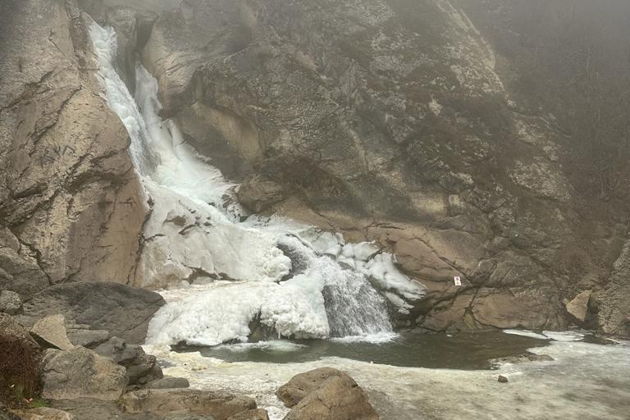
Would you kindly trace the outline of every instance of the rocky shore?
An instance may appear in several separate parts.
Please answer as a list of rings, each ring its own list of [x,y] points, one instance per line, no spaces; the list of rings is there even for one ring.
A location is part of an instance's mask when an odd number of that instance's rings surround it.
[[[159,294],[116,284],[100,283],[96,284],[84,283],[84,290],[92,290],[88,297],[77,298],[82,292],[81,288],[56,287],[48,289],[22,305],[18,295],[3,293],[0,304],[0,419],[54,420],[165,419],[268,420],[267,412],[257,407],[257,402],[251,397],[231,394],[220,389],[210,390],[190,389],[188,379],[164,376],[156,357],[146,353],[138,343],[144,342],[148,321],[163,302]],[[351,377],[339,370],[322,368],[298,375],[278,390],[278,396],[290,409],[286,420],[328,419],[379,419],[364,392]]]

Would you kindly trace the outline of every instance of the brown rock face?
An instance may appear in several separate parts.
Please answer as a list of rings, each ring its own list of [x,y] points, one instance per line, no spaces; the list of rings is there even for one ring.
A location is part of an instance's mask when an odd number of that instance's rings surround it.
[[[576,28],[571,19],[592,23],[629,9],[618,1],[604,12],[580,0],[570,15],[558,0],[536,8],[537,24],[527,21],[531,15],[520,2],[452,1],[371,0],[360,2],[295,1],[290,3],[274,0],[239,3],[225,0],[191,1],[162,8],[142,53],[143,62],[158,79],[165,115],[175,118],[189,142],[233,179],[246,181],[238,196],[251,208],[273,210],[326,228],[344,232],[348,238],[374,240],[399,254],[400,267],[429,287],[428,299],[414,308],[407,323],[436,328],[438,324],[459,328],[523,325],[539,328],[562,328],[568,323],[562,302],[585,290],[609,291],[612,266],[626,237],[629,196],[616,185],[629,174],[622,163],[630,154],[617,139],[628,127],[613,114],[628,98],[619,93],[610,101],[597,101],[603,114],[588,108],[601,92],[623,92],[619,52],[585,24],[579,27],[586,32],[565,38],[552,31],[558,28]],[[567,48],[579,56],[580,44],[552,44],[543,57],[534,46],[550,44],[551,39],[586,39],[603,45],[594,63],[620,85],[603,85],[589,72],[582,95],[560,77],[568,64],[573,80],[583,80],[584,62],[554,62]],[[592,160],[587,150],[598,150],[583,123],[588,120],[610,153]],[[614,38],[627,39],[627,26],[617,19],[609,19]],[[460,294],[471,297],[465,308],[454,304]],[[519,36],[532,42],[519,44],[510,26],[519,27]],[[539,79],[531,79],[531,68],[544,69]],[[602,322],[619,324],[622,317],[615,315]],[[462,287],[453,286],[454,275],[464,278]],[[568,104],[580,104],[574,115],[567,112]],[[436,313],[454,322],[431,321]],[[451,304],[457,315],[444,316]],[[602,115],[603,121],[593,121],[590,115]],[[536,28],[545,28],[543,39]]]
[[[74,1],[4,1],[0,23],[1,67],[0,92],[0,252],[0,288],[14,290],[27,297],[51,284],[77,280],[128,282],[134,279],[139,234],[144,216],[144,208],[138,183],[127,152],[129,139],[120,121],[107,107],[94,74],[94,63],[84,20]]]
[[[379,416],[373,409],[363,391],[350,376],[340,371],[330,368],[322,368],[297,375],[277,391],[277,395],[288,407],[293,407],[284,420],[336,420],[351,419],[378,420]]]

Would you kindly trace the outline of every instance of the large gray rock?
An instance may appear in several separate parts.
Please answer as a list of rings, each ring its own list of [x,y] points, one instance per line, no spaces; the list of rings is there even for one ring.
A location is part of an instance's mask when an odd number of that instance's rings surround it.
[[[42,363],[42,397],[47,399],[58,400],[89,398],[100,400],[118,400],[125,390],[128,380],[125,369],[111,360],[101,356],[91,350],[80,347],[76,347],[68,351],[54,350],[48,350]]]
[[[379,416],[369,402],[364,392],[351,377],[340,371],[330,368],[322,368],[297,375],[279,389],[277,395],[287,406],[292,408],[284,420],[347,420],[352,419],[377,420]]]
[[[54,314],[63,314],[69,323],[86,324],[92,329],[109,331],[112,335],[121,337],[128,343],[138,344],[144,342],[149,321],[155,312],[165,303],[162,297],[157,293],[114,283],[96,283],[78,282],[80,283],[62,284],[51,287],[37,294],[24,304],[24,313],[32,317],[42,317]]]
[[[63,350],[71,350],[74,346],[68,339],[65,326],[65,319],[63,315],[52,315],[37,321],[31,329],[31,333],[36,339],[41,344],[46,347],[51,347]]]
[[[7,290],[2,290],[0,293],[0,312],[6,313],[10,315],[14,315],[20,312],[22,308],[22,302],[20,297],[17,293]]]
[[[590,299],[592,293],[589,289],[579,294],[569,302],[566,304],[566,308],[569,313],[576,319],[580,322],[585,322],[588,314],[588,307]]]
[[[117,337],[112,338],[96,347],[94,351],[100,355],[112,360],[122,366],[127,370],[127,374],[129,381],[129,385],[142,385],[154,380],[163,378],[161,369],[158,364],[155,356],[146,354],[140,345],[127,344],[124,340]]]
[[[168,389],[187,388],[190,386],[189,382],[186,378],[172,377],[163,377],[163,378],[152,381],[146,384],[146,389]]]
[[[250,397],[236,396],[222,392],[191,390],[140,390],[125,394],[121,400],[121,404],[125,411],[131,413],[138,413],[147,412],[165,415],[172,413],[184,412],[194,414],[211,415],[217,420],[224,420],[233,415],[256,408],[256,402]]]

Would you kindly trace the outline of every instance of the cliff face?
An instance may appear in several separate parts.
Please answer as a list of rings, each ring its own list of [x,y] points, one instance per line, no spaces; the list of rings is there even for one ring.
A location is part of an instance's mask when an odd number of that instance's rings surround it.
[[[74,280],[128,282],[135,277],[135,260],[144,212],[138,186],[127,151],[129,141],[125,129],[100,96],[100,89],[94,75],[94,64],[84,22],[80,11],[72,1],[21,1],[3,1],[0,25],[0,167],[0,288],[17,291],[26,297],[50,285]]]
[[[595,81],[593,66],[581,86],[574,83],[585,63],[551,59],[567,48],[551,30],[575,17],[598,16],[590,10],[572,9],[561,0],[536,4],[534,17],[515,2],[424,0],[295,0],[219,0],[151,1],[83,0],[78,3],[98,21],[115,26],[120,40],[119,66],[133,90],[132,64],[138,56],[159,82],[164,116],[175,119],[190,143],[232,179],[242,183],[238,198],[252,210],[279,213],[344,233],[348,239],[374,240],[395,253],[402,269],[429,287],[428,296],[403,323],[433,330],[486,327],[564,328],[571,320],[563,304],[584,290],[593,290],[587,324],[626,335],[628,282],[622,249],[627,238],[627,169],[620,163],[627,152],[621,116],[613,111],[628,101],[622,90]],[[9,163],[0,220],[26,245],[12,247],[33,272],[29,285],[84,278],[131,280],[143,214],[125,151],[127,136],[93,89],[94,83],[79,58],[88,54],[76,35],[58,49],[47,40],[53,24],[55,37],[76,32],[70,3],[50,2],[62,22],[44,18],[48,29],[37,27],[20,36],[43,51],[29,80],[14,70],[3,79],[2,129],[7,133],[1,159]],[[83,150],[21,174],[19,154],[46,155],[57,144]],[[61,104],[53,109],[26,109],[23,92],[54,97]],[[609,45],[609,37],[579,32],[585,42],[574,47]],[[17,30],[3,25],[5,44],[16,46]],[[8,67],[19,69],[19,51],[2,57]],[[616,129],[584,135],[583,127],[609,127],[608,116]],[[70,125],[51,124],[50,113],[69,116]],[[608,99],[592,112],[585,106],[595,97]],[[130,220],[131,230],[119,235],[122,218]],[[617,35],[625,29],[622,19],[611,22]],[[12,2],[33,11],[40,2]],[[590,85],[589,97],[572,94]],[[83,96],[87,97],[76,110],[68,106]],[[50,243],[50,221],[55,219],[54,240]],[[615,163],[598,172],[609,155]],[[461,275],[463,287],[454,286],[453,277]],[[596,158],[589,149],[610,153]],[[592,141],[605,138],[605,149]],[[619,14],[628,10],[619,2]],[[19,124],[19,115],[31,122]]]

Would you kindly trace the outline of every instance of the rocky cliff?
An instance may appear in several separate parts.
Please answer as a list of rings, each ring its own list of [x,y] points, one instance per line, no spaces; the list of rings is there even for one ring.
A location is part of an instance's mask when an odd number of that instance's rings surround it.
[[[0,288],[17,291],[26,297],[50,285],[72,281],[112,281],[125,283],[135,278],[135,262],[144,212],[140,191],[127,151],[129,140],[123,125],[107,106],[95,77],[95,65],[82,13],[73,1],[21,1],[3,1],[0,19],[0,163]]]
[[[118,67],[132,91],[135,60],[139,58],[159,82],[164,117],[175,119],[189,143],[234,181],[240,182],[239,199],[253,211],[283,214],[328,229],[340,231],[349,239],[374,240],[397,255],[401,269],[430,288],[427,296],[401,324],[435,331],[488,327],[562,328],[575,321],[564,306],[585,289],[593,291],[584,325],[628,335],[627,219],[629,199],[627,189],[628,126],[619,110],[629,99],[619,69],[628,51],[608,47],[628,33],[624,18],[614,20],[606,34],[581,30],[600,16],[584,2],[537,2],[535,8],[523,10],[517,2],[425,0],[301,0],[289,2],[276,0],[81,0],[78,5],[100,23],[112,25],[120,37]],[[135,269],[145,211],[126,150],[129,139],[98,93],[80,11],[72,1],[4,1],[11,13],[3,13],[0,100],[2,178],[0,223],[4,228],[0,277],[9,288],[28,294],[54,283],[86,279],[136,283],[143,273]],[[617,1],[607,13],[630,17],[627,6]],[[584,59],[556,58],[563,51]],[[453,276],[462,277],[462,287],[454,286]],[[600,97],[597,108],[586,107]]]

